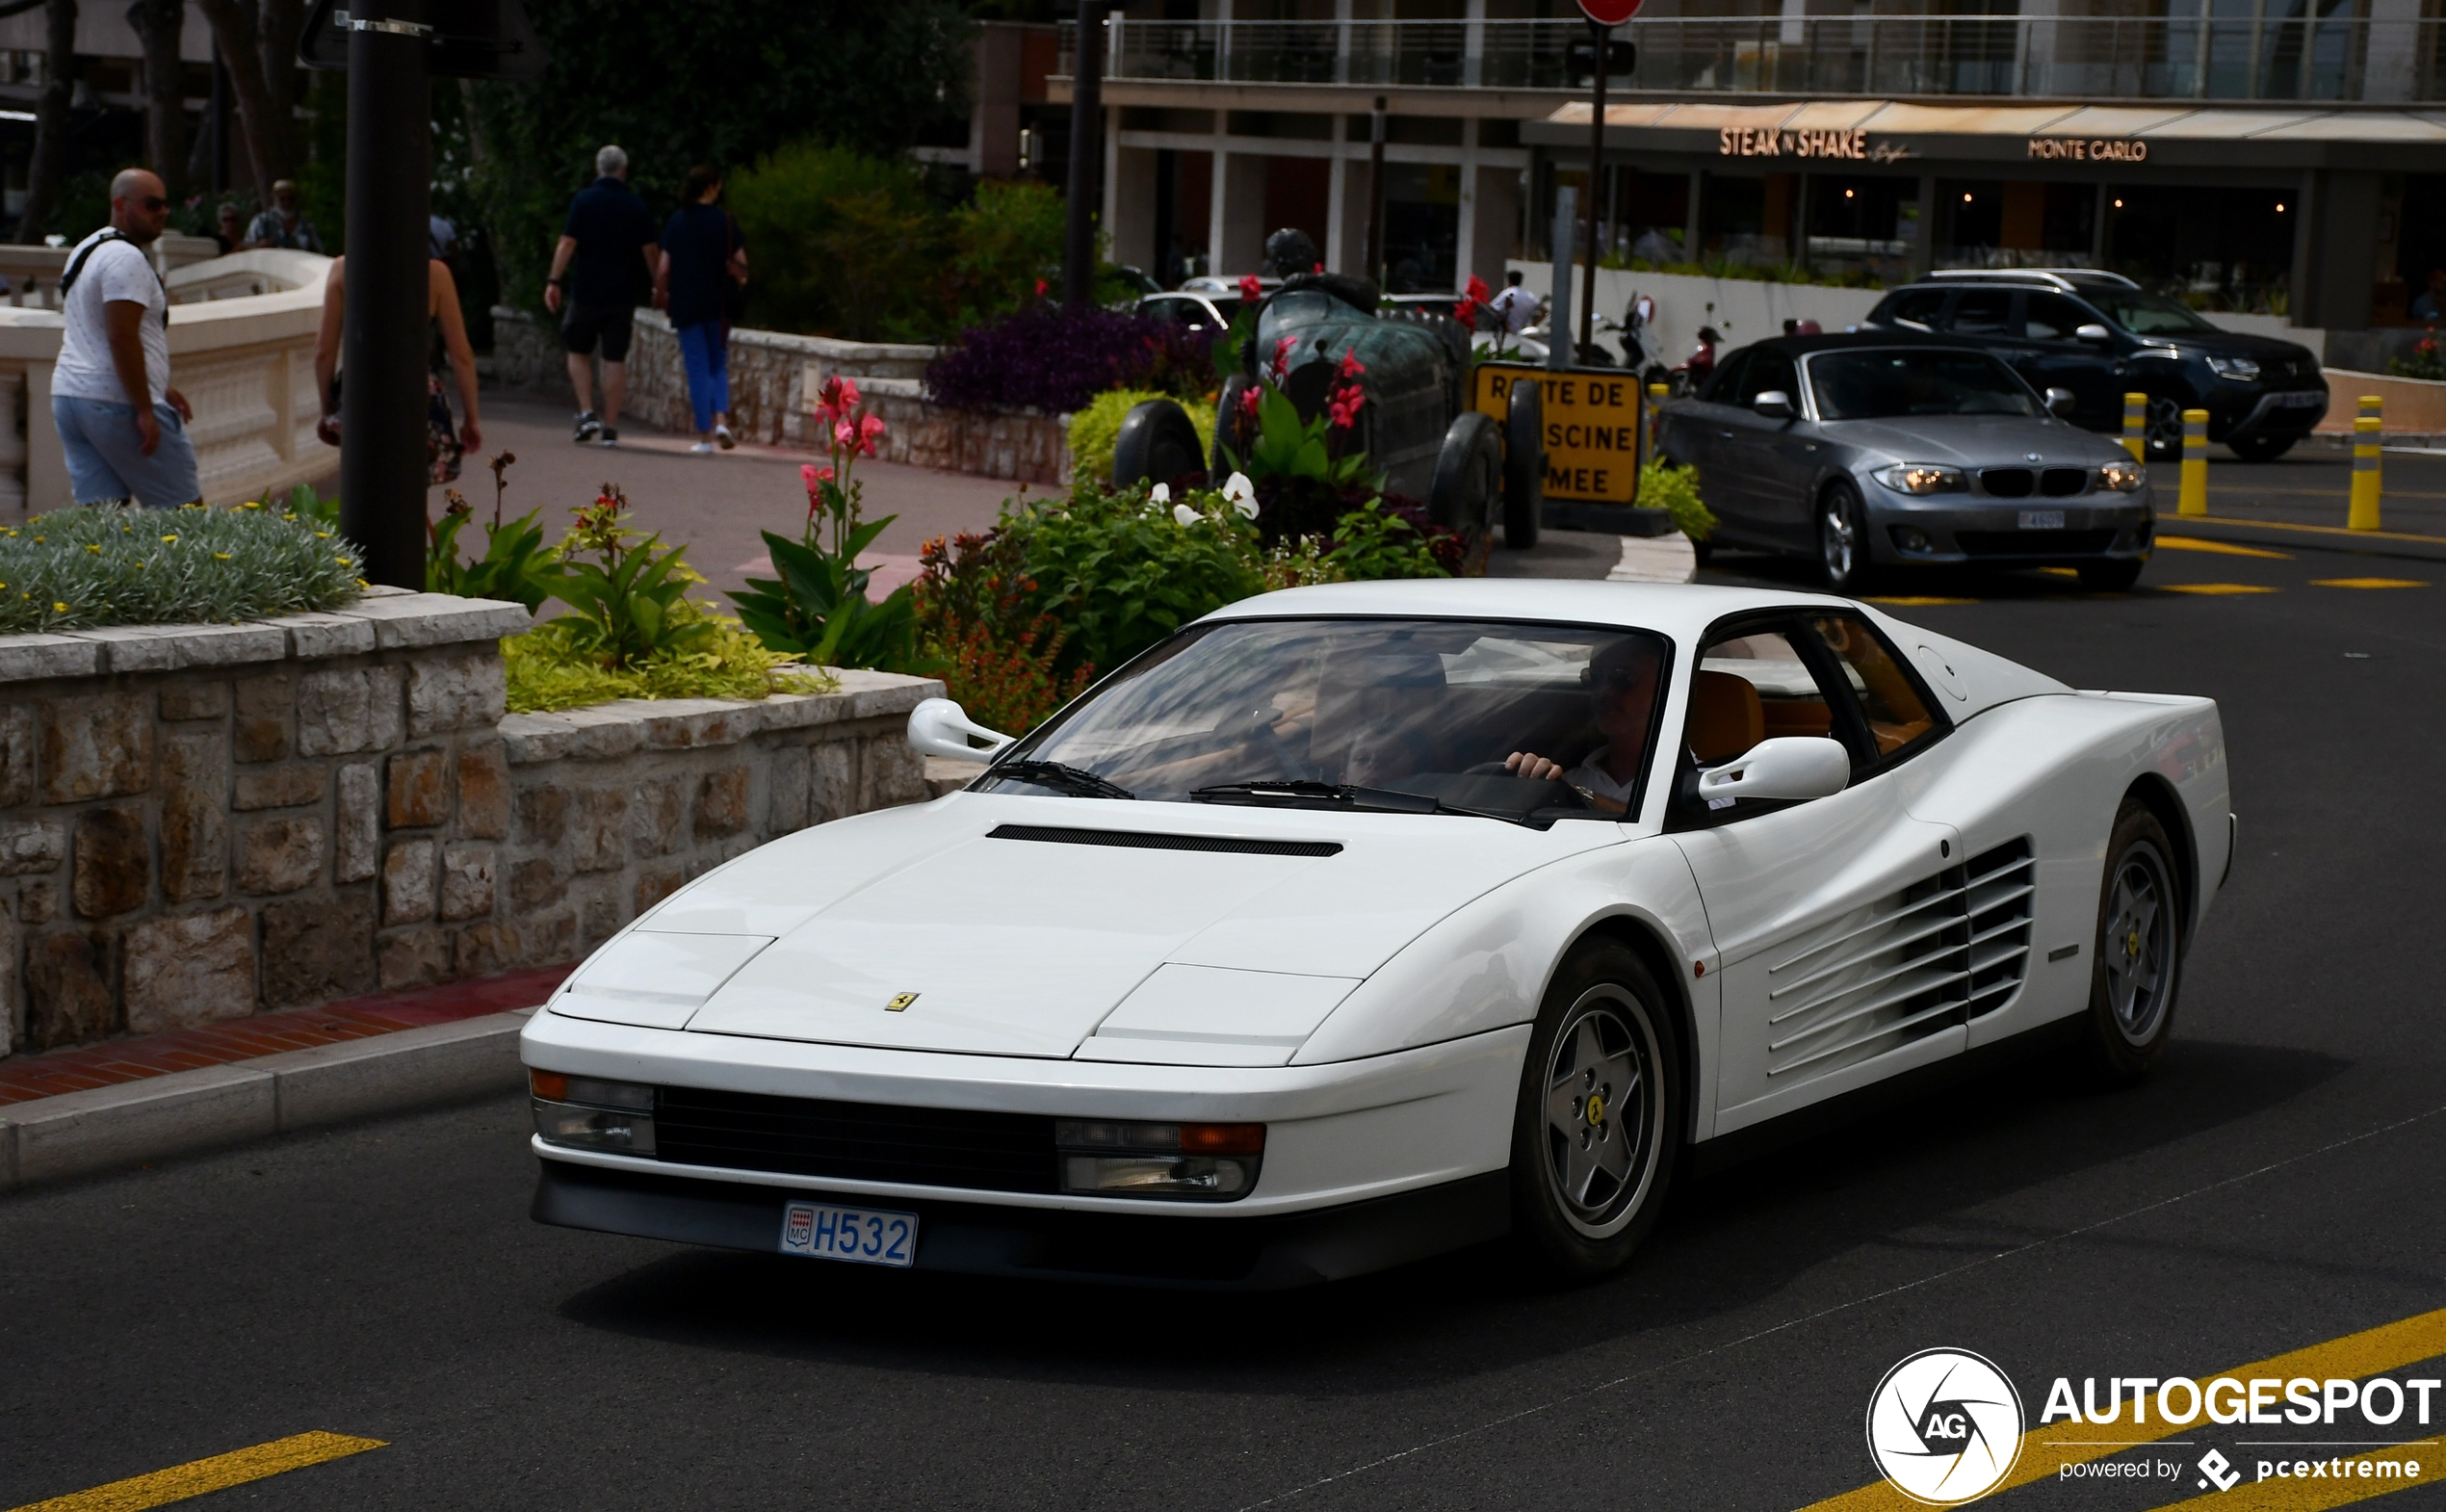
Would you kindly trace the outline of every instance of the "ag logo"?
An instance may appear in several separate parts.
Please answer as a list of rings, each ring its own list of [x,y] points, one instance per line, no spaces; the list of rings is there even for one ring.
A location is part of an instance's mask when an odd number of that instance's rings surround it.
[[[1975,1499],[2002,1484],[2017,1458],[2024,1422],[2018,1393],[1992,1362],[1960,1349],[1931,1349],[1909,1357],[1892,1369],[1875,1390],[1867,1418],[1867,1436],[1873,1459],[1890,1483],[1913,1499],[1935,1505],[1954,1505]]]

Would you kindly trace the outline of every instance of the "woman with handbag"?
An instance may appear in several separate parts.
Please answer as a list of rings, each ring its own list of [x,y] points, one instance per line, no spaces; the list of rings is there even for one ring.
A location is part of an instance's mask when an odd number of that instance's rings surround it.
[[[459,476],[464,453],[481,448],[476,366],[452,274],[443,261],[429,260],[428,312],[431,338],[429,365],[428,441],[429,484],[449,483]],[[342,414],[339,365],[345,309],[344,256],[333,259],[328,270],[314,364],[322,409],[316,434],[327,445],[340,445]],[[447,368],[460,396],[463,420],[454,424],[442,376]]]
[[[668,315],[681,348],[698,439],[690,450],[700,455],[736,446],[729,421],[726,339],[746,281],[746,253],[737,222],[718,203],[723,182],[717,169],[699,164],[684,179],[681,208],[673,214],[663,232],[653,302]]]

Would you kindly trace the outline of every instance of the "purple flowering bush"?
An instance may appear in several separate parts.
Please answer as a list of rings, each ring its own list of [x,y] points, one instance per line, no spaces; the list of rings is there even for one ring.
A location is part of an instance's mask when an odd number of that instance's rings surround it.
[[[1063,414],[1083,408],[1101,392],[1116,388],[1157,389],[1191,402],[1205,398],[1211,386],[1210,334],[1134,313],[1101,310],[1075,311],[1041,302],[999,320],[967,328],[928,365],[924,377],[928,397],[936,404],[971,411],[1028,407]]]

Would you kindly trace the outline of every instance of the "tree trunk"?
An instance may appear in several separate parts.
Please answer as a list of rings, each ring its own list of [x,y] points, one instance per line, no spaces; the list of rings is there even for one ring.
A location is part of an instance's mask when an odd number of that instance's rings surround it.
[[[183,197],[190,166],[185,140],[184,94],[180,50],[185,13],[184,0],[135,0],[128,8],[128,18],[141,39],[146,113],[146,148],[154,172],[164,180],[169,197],[175,203]]]
[[[78,0],[45,0],[46,54],[43,90],[39,99],[36,139],[28,178],[27,191],[17,228],[17,239],[20,245],[40,245],[65,180],[71,120],[70,112],[77,68],[74,45]]]
[[[237,103],[239,121],[258,203],[271,204],[273,183],[293,175],[294,164],[290,117],[296,100],[294,53],[302,19],[299,0],[196,0],[218,41]],[[278,65],[267,70],[267,60],[276,60]]]

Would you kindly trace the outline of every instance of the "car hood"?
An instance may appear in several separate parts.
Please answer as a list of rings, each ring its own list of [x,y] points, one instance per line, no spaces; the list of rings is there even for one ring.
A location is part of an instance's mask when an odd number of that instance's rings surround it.
[[[2265,365],[2283,363],[2309,364],[2298,371],[2314,375],[2319,369],[2312,352],[2299,343],[2251,332],[2221,330],[2211,331],[2188,331],[2175,335],[2146,336],[2134,338],[2147,346],[2173,346],[2186,353],[2250,356]]]
[[[2113,442],[2060,421],[2005,415],[1940,415],[1827,422],[1820,428],[1829,439],[1856,449],[1865,460],[1926,461],[1968,467],[2062,464],[2093,466],[2126,455]],[[2029,461],[2030,453],[2039,453],[2040,463]]]
[[[1560,821],[1546,830],[1463,817],[1360,814],[967,794],[799,832],[709,874],[639,923],[636,937],[690,933],[742,939],[745,958],[684,1022],[690,1031],[978,1054],[1070,1056],[1129,999],[1119,1032],[1188,1042],[1247,1030],[1279,1064],[1345,992],[1441,918],[1514,875],[1624,838],[1622,826],[1598,821]],[[593,961],[573,979],[572,996],[585,995]]]

